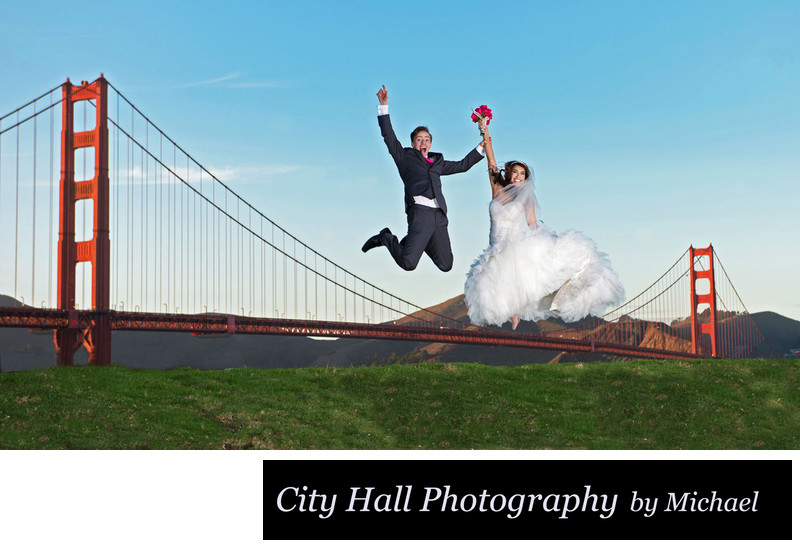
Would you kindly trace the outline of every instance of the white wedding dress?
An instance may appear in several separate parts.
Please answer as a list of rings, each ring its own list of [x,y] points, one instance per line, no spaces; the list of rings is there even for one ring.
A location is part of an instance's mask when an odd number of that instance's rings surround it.
[[[528,226],[527,216],[535,202],[532,179],[517,185],[508,185],[490,204],[490,244],[472,265],[465,283],[465,299],[471,322],[476,325],[491,324],[501,326],[517,313],[521,320],[533,321],[558,316],[569,323],[590,315],[599,316],[611,305],[620,303],[624,298],[624,290],[612,268],[606,254],[599,251],[592,240],[573,230],[558,235],[542,225]]]

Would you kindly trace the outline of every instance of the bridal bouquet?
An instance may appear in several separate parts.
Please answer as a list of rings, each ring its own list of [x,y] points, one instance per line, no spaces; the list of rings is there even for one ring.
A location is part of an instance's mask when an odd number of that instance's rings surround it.
[[[471,116],[473,122],[485,121],[485,123],[487,126],[492,118],[492,113],[491,109],[486,106],[488,105],[482,105],[474,110]]]

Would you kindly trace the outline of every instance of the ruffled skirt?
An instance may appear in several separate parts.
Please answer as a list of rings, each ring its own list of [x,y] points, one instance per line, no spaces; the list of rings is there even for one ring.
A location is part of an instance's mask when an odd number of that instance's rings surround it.
[[[624,291],[605,254],[599,251],[594,241],[571,229],[558,236],[540,225],[534,229],[525,231],[488,247],[472,265],[465,283],[465,299],[471,322],[477,325],[490,324],[501,326],[517,313],[520,319],[534,321],[557,316],[570,323],[589,315],[600,316],[611,305],[623,302]]]

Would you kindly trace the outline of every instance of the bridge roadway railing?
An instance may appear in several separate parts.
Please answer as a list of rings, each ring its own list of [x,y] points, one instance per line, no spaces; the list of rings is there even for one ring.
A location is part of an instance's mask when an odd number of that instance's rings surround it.
[[[695,354],[567,338],[508,332],[475,327],[459,328],[401,325],[395,322],[374,324],[267,318],[213,314],[171,314],[128,312],[67,311],[26,307],[0,307],[0,327],[24,327],[42,330],[67,327],[82,332],[86,331],[98,316],[108,316],[112,330],[188,332],[200,335],[223,334],[248,334],[364,338],[515,347],[572,352],[596,352],[629,357],[664,359],[696,359],[702,357]]]

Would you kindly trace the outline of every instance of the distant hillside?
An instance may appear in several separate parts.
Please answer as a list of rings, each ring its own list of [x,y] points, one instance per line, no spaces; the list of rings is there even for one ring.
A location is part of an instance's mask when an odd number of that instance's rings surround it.
[[[22,303],[9,296],[4,295],[0,294],[0,307],[9,307],[22,306]]]
[[[594,354],[570,354],[553,351],[472,345],[360,339],[316,340],[305,337],[245,335],[194,337],[187,333],[141,332],[120,331],[113,334],[112,361],[136,368],[168,369],[185,366],[201,369],[213,369],[247,367],[254,368],[294,368],[312,366],[337,366],[429,362],[477,362],[496,366],[569,361],[600,361],[620,358]],[[38,369],[54,363],[53,331],[33,331],[16,328],[0,328],[0,365],[3,371]],[[777,355],[781,356],[790,348],[800,347],[800,322],[782,316],[773,312],[752,313],[753,319]],[[689,351],[689,341],[668,336],[653,322],[633,321],[628,326],[629,344],[683,351]],[[463,294],[429,308],[433,312],[462,321],[468,320]],[[517,331],[523,333],[544,333],[568,327],[558,319],[536,322],[521,322]],[[610,340],[615,328],[614,324],[603,324],[594,331],[600,340]],[[17,306],[21,304],[9,297],[0,295],[0,306]],[[81,349],[76,356],[76,363],[87,363],[87,353]],[[510,323],[501,329],[511,331]],[[736,317],[724,321],[740,321]]]
[[[772,349],[778,356],[782,356],[788,349],[800,347],[800,322],[772,312],[758,312],[750,315]],[[491,348],[468,345],[450,345],[435,344],[420,347],[431,355],[431,361],[466,361],[458,358],[473,355],[479,355],[487,359],[484,363],[496,365],[511,365],[524,362],[518,362],[517,358],[525,360],[524,356],[517,356],[515,350],[501,347]],[[626,329],[628,339],[627,344],[687,352],[691,350],[691,342],[671,336],[660,329],[657,323],[634,320]],[[431,311],[463,321],[469,321],[463,294],[429,308]],[[543,351],[520,350],[526,355],[531,356],[533,352],[540,352],[533,363],[554,359],[560,361],[586,360],[599,361],[609,358],[598,355],[579,354],[575,355]],[[557,319],[550,319],[537,322],[520,322],[517,331],[521,332],[545,334],[554,330],[563,330],[567,324]],[[600,341],[613,341],[611,335],[616,329],[615,324],[603,324],[594,331]],[[742,320],[741,316],[731,316],[721,321],[734,324]],[[510,322],[501,327],[505,331],[511,331]]]
[[[800,322],[783,316],[773,312],[766,311],[751,314],[752,318],[771,346],[778,354],[782,355],[790,348],[800,348]]]

